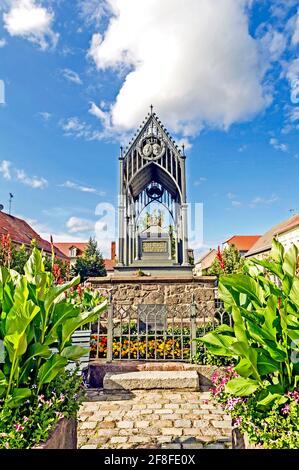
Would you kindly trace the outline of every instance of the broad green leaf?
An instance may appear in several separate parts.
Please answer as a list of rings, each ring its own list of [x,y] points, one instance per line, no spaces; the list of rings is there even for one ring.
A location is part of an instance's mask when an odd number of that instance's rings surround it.
[[[257,349],[253,348],[246,343],[240,342],[236,342],[231,345],[231,349],[235,354],[236,355],[243,359],[244,359],[243,365],[245,365],[245,360],[247,360],[248,366],[247,364],[247,368],[251,367],[251,374],[256,380],[260,380],[260,376],[257,367]]]
[[[108,302],[106,299],[104,302],[97,306],[90,312],[85,312],[81,313],[76,317],[68,319],[63,323],[62,328],[62,336],[61,347],[63,348],[66,342],[69,341],[72,335],[76,330],[89,323],[97,319],[99,314],[107,310]]]
[[[9,398],[6,403],[8,407],[13,408],[17,408],[20,404],[31,396],[31,390],[28,388],[14,388],[12,394]]]
[[[264,296],[264,292],[258,282],[251,278],[247,275],[241,274],[232,274],[230,275],[221,277],[221,282],[226,288],[231,287],[238,292],[246,294],[258,304],[258,305],[263,306],[265,300]]]
[[[68,319],[78,316],[78,309],[71,304],[63,302],[54,305],[52,317],[53,324],[50,330],[47,334],[45,338],[45,344],[50,344],[57,339],[58,339],[57,334],[57,328],[61,325]]]
[[[25,332],[21,333],[16,333],[8,335],[5,336],[4,340],[4,344],[7,349],[11,363],[13,360],[15,356],[19,357],[23,355],[26,351],[27,347],[27,340]]]
[[[284,398],[284,401],[287,401],[288,399],[287,397],[282,397],[281,395],[281,394],[276,393],[272,394],[272,393],[267,391],[264,397],[258,401],[258,405],[264,406],[267,407],[274,404],[272,403],[278,400],[280,401],[282,399],[280,398]]]
[[[298,309],[299,305],[299,278],[298,276],[293,278],[293,284],[290,292],[289,295],[290,300],[297,306]]]
[[[298,251],[297,247],[293,244],[285,254],[283,263],[282,268],[285,274],[286,274],[292,277],[295,275],[298,255]]]
[[[259,383],[258,381],[247,378],[239,377],[241,378],[236,378],[232,379],[226,384],[225,389],[226,392],[235,396],[239,396],[241,397],[250,395],[256,391],[259,387]]]
[[[267,304],[267,308],[264,309],[264,315],[265,321],[264,319],[263,329],[267,331],[269,335],[269,337],[275,341],[276,341],[277,330],[276,329],[274,325],[275,320],[278,318],[277,311],[277,300],[275,296],[272,295],[268,297]]]
[[[265,268],[270,272],[275,275],[281,279],[283,278],[284,274],[281,265],[278,264],[270,261],[268,260],[261,260],[254,258],[252,258],[251,261],[257,265]]]
[[[45,295],[44,302],[45,310],[48,311],[53,304],[56,299],[63,293],[69,289],[79,284],[80,282],[80,276],[75,276],[72,280],[67,282],[67,283],[62,284],[49,288]]]
[[[250,362],[246,358],[242,358],[239,362],[234,368],[237,373],[242,377],[246,378],[250,376],[252,373],[252,366]]]
[[[0,398],[4,395],[8,384],[6,377],[2,371],[0,369]]]
[[[278,265],[282,265],[284,256],[284,250],[283,246],[279,241],[274,238],[272,242],[272,246],[271,253],[270,255],[274,262],[278,264]]]
[[[236,340],[236,338],[229,336],[212,332],[211,332],[198,339],[198,341],[202,342],[206,345],[208,349],[212,354],[217,355],[231,357],[235,354],[231,351],[230,347]]]
[[[280,363],[271,358],[270,354],[266,351],[262,349],[258,349],[257,352],[258,356],[257,361],[257,365],[259,373],[262,376],[275,372],[279,369]]]
[[[24,267],[24,271],[28,282],[35,284],[35,278],[38,273],[44,272],[44,267],[41,252],[35,247],[34,247],[30,256],[27,262]]]
[[[73,361],[75,361],[81,357],[85,354],[89,352],[89,348],[83,348],[79,346],[68,346],[63,349],[61,353],[61,356]]]

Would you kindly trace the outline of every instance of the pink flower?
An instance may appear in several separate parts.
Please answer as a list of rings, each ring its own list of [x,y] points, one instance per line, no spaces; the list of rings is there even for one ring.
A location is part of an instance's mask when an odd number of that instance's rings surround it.
[[[60,412],[55,412],[56,416],[60,419],[64,418],[64,414]]]
[[[24,430],[25,427],[19,423],[20,424],[16,424],[15,427],[16,431],[20,431]]]
[[[285,404],[285,405],[282,409],[282,411],[281,409],[283,415],[288,415],[290,411],[290,406],[289,404]]]
[[[239,417],[234,418],[233,422],[233,426],[239,427],[241,425],[242,421],[242,417],[241,416],[237,416]]]
[[[26,422],[30,419],[29,418],[25,416],[23,416],[23,421]]]
[[[38,401],[44,403],[44,395],[43,394],[41,395],[38,396]]]
[[[60,394],[60,401],[64,402],[63,401],[65,400],[65,396],[62,394]]]

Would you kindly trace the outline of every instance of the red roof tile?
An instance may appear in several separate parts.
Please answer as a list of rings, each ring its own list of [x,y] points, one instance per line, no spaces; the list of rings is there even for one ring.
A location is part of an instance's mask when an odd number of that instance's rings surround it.
[[[114,271],[115,263],[115,261],[110,259],[104,259],[104,262],[106,271]]]
[[[79,251],[79,256],[81,256],[86,248],[88,244],[87,242],[63,242],[55,243],[54,241],[54,244],[61,252],[65,254],[65,256],[69,256],[69,251],[72,247],[76,247]]]
[[[258,241],[261,236],[260,235],[244,236],[238,236],[236,235],[225,241],[227,242],[224,243],[228,243],[230,245],[235,245],[236,248],[240,251],[247,251],[251,249],[254,244]]]
[[[0,211],[0,235],[5,234],[5,235],[9,234],[13,242],[17,244],[23,244],[28,247],[30,246],[31,242],[35,239],[37,243],[38,248],[49,254],[52,254],[51,243],[41,238],[39,234],[33,230],[27,222],[22,219],[16,217]],[[59,258],[66,259],[66,257],[59,249],[54,247],[55,255]]]

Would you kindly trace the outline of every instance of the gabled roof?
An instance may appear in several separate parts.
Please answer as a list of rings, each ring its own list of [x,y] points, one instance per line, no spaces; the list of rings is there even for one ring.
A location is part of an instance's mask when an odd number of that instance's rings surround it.
[[[210,256],[214,256],[215,255],[216,257],[217,251],[216,249],[210,249],[209,251],[204,253],[199,259],[196,263],[197,264],[201,263],[207,258]]]
[[[261,236],[259,235],[249,235],[251,236],[243,235],[235,235],[230,238],[224,242],[230,245],[234,245],[239,251],[247,251],[251,249],[255,243],[259,240]]]
[[[13,216],[3,212],[0,212],[0,235],[5,235],[9,234],[13,242],[20,245],[23,244],[28,247],[30,247],[32,240],[36,240],[38,248],[51,255],[52,252],[51,243],[43,239],[42,239],[38,233],[34,231],[26,221],[17,217]],[[59,258],[64,259],[68,258],[56,247],[54,247],[55,255]]]
[[[82,252],[84,251],[88,244],[87,242],[63,242],[59,243],[54,243],[54,244],[65,256],[69,256],[69,250],[74,247],[81,251]]]
[[[270,250],[272,245],[272,241],[275,236],[285,232],[299,225],[299,213],[290,218],[274,226],[263,235],[254,245],[251,249],[246,255],[246,257],[250,256]]]

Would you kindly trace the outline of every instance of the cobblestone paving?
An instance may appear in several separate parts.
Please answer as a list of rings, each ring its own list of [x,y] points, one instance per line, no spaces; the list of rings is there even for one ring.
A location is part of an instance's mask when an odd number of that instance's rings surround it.
[[[172,391],[168,390],[163,391],[157,390],[152,391],[140,390],[129,394],[107,395],[100,391],[90,390],[88,396],[89,401],[83,403],[79,413],[78,448],[87,448],[123,449],[134,448],[166,448],[170,449],[189,448],[205,448],[210,449],[231,447],[231,417],[225,414],[221,408],[208,401],[209,392]]]

